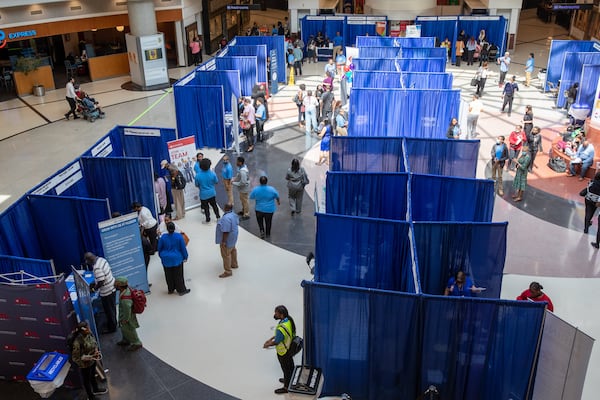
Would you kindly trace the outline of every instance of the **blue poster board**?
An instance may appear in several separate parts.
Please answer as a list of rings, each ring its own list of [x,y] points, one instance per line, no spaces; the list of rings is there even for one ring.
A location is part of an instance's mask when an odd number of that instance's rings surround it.
[[[127,278],[130,287],[148,292],[149,289],[146,270],[139,226],[136,212],[130,214],[104,221],[98,223],[105,257],[109,262],[114,278],[122,276]]]
[[[269,75],[270,83],[270,93],[275,95],[278,91],[278,74],[277,49],[272,49],[269,56],[270,68],[270,77]]]

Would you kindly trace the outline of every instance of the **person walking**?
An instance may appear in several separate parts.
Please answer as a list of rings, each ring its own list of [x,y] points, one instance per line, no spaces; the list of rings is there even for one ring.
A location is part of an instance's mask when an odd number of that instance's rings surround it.
[[[265,176],[259,177],[260,186],[254,188],[250,194],[249,198],[255,201],[255,210],[257,222],[259,226],[261,238],[270,238],[271,234],[272,219],[276,209],[276,205],[280,206],[280,200],[278,192],[274,187],[267,185],[269,179]]]
[[[534,69],[534,53],[530,53],[525,65],[525,71],[526,79],[525,86],[528,87],[530,86],[531,78],[531,74],[533,73]]]
[[[589,228],[592,224],[592,219],[600,202],[600,172],[597,172],[592,180],[580,193],[585,199],[584,233],[588,234]],[[598,219],[599,226],[596,241],[590,244],[598,250],[600,243],[600,213]]]
[[[199,189],[199,196],[201,203],[201,207],[205,215],[205,219],[204,223],[208,224],[211,220],[210,211],[211,206],[216,218],[219,219],[220,215],[219,209],[216,202],[216,193],[215,186],[218,182],[218,179],[214,171],[210,169],[211,165],[211,161],[205,157],[200,163],[200,172],[195,177],[195,184]]]
[[[542,153],[543,151],[542,141],[542,137],[540,133],[541,129],[537,126],[534,126],[531,131],[531,135],[528,138],[528,142],[530,150],[531,156],[531,161],[529,167],[529,172],[532,172],[532,168],[537,167],[534,163],[537,153]]]
[[[492,173],[492,178],[495,182],[495,187],[498,195],[502,196],[504,195],[503,186],[503,171],[505,163],[509,156],[508,153],[508,149],[505,143],[505,137],[501,135],[497,139],[496,144],[492,147],[491,151]]]
[[[279,321],[273,337],[269,338],[263,345],[264,349],[275,346],[279,363],[283,373],[283,387],[274,390],[274,394],[285,394],[290,383],[295,367],[293,357],[288,351],[293,339],[296,334],[296,326],[293,319],[284,305],[278,305],[274,311],[273,318]]]
[[[84,255],[84,259],[87,266],[91,267],[94,275],[95,281],[91,286],[95,290],[99,292],[100,297],[103,309],[106,319],[106,328],[100,333],[113,333],[117,330],[116,309],[116,290],[114,286],[114,279],[110,265],[106,259],[98,256],[91,252],[86,252]]]
[[[520,155],[516,163],[516,168],[517,168],[515,176],[513,183],[513,187],[516,192],[512,196],[515,202],[522,202],[523,194],[527,186],[527,178],[528,170],[531,158],[528,144],[523,144]]]
[[[96,362],[101,356],[99,348],[95,338],[91,331],[87,322],[81,321],[71,335],[74,337],[71,350],[71,358],[78,367],[80,369],[84,388],[86,392],[88,400],[96,400],[95,395],[99,395],[107,393],[108,389],[101,389],[95,377],[96,366]]]
[[[237,214],[241,216],[240,220],[244,221],[249,219],[249,203],[248,196],[249,198],[250,188],[249,173],[248,168],[245,163],[245,159],[241,156],[237,158],[236,165],[238,169],[236,176],[232,179],[232,185],[237,187],[238,189],[240,201],[242,206],[242,210]]]
[[[139,338],[136,330],[139,326],[136,315],[133,311],[133,299],[131,290],[128,285],[128,280],[124,277],[117,277],[115,280],[115,287],[119,292],[119,313],[118,318],[120,329],[121,327],[122,339],[116,344],[120,346],[127,346],[126,351],[135,351],[142,348],[142,343]]]
[[[531,132],[533,127],[533,114],[532,107],[531,105],[527,105],[525,111],[522,121],[523,129],[529,141],[529,140],[531,136]]]
[[[229,203],[224,206],[224,215],[217,223],[215,234],[215,242],[220,245],[220,252],[222,259],[224,272],[219,275],[219,278],[224,278],[232,276],[232,269],[236,269],[239,267],[237,257],[237,251],[236,246],[238,235],[238,228],[239,222],[238,217],[233,211],[233,205]]]
[[[503,103],[501,110],[503,114],[507,105],[508,105],[508,110],[507,114],[509,118],[511,115],[512,108],[515,92],[519,90],[518,85],[516,82],[516,78],[517,77],[513,76],[510,81],[505,84],[504,88],[502,93]]]
[[[476,133],[478,119],[482,110],[483,105],[477,94],[472,96],[472,100],[469,104],[467,119],[467,139],[474,139],[477,135],[477,131]]]
[[[168,294],[172,294],[176,289],[180,296],[188,294],[191,290],[186,287],[184,278],[183,265],[188,260],[188,254],[182,234],[175,232],[176,228],[174,222],[168,222],[166,225],[167,233],[162,235],[159,240],[158,247],[159,256],[161,260],[163,267],[168,290]]]
[[[221,177],[227,196],[227,202],[230,204],[234,204],[232,184],[233,173],[233,169],[230,162],[229,156],[225,155],[223,158],[223,161],[221,169]]]
[[[329,161],[330,143],[333,130],[332,126],[328,118],[323,119],[323,127],[318,137],[321,138],[320,151],[320,156],[318,162],[314,163],[317,165],[321,165],[325,162],[329,166]]]
[[[482,98],[487,79],[489,75],[488,63],[486,60],[479,68],[477,74],[479,79],[477,81],[477,87],[476,92],[475,94]]]
[[[303,52],[301,48],[297,45],[295,45],[293,50],[294,62],[295,75],[297,76],[301,76],[302,74],[302,68]]]
[[[65,115],[65,119],[69,120],[70,114],[73,114],[74,119],[78,119],[80,118],[76,113],[76,100],[77,96],[74,88],[75,78],[71,76],[68,80],[66,87],[66,99],[69,105],[70,109]]]
[[[314,96],[312,90],[307,90],[305,98],[304,96],[303,104],[305,108],[305,123],[306,135],[311,135],[313,131],[316,131],[318,126],[317,121],[317,117],[319,104],[318,99]]]
[[[524,144],[527,140],[526,136],[522,130],[522,125],[516,125],[514,131],[510,133],[509,140],[509,147],[508,151],[509,155],[508,170],[514,171],[515,167],[514,166],[515,161]]]
[[[291,214],[293,216],[302,212],[302,206],[305,186],[310,183],[309,179],[304,168],[300,167],[300,161],[295,157],[291,162],[291,166],[287,171],[285,179],[287,180],[288,195]]]
[[[192,58],[195,66],[200,65],[198,64],[202,62],[201,50],[202,48],[200,40],[198,36],[195,36],[192,41],[189,45],[192,55]]]
[[[254,148],[254,130],[256,123],[255,110],[250,99],[245,97],[244,102],[244,107],[242,116],[247,125],[244,131],[245,137],[246,135],[247,147],[246,152],[252,152]]]
[[[256,128],[257,138],[257,142],[263,142],[264,138],[263,137],[264,127],[267,117],[266,109],[264,103],[264,98],[258,97],[256,100],[257,107],[255,113]]]
[[[504,56],[497,59],[497,64],[501,65],[500,66],[499,87],[502,87],[503,84],[504,86],[506,75],[509,69],[511,61],[510,54],[509,52],[505,52]]]

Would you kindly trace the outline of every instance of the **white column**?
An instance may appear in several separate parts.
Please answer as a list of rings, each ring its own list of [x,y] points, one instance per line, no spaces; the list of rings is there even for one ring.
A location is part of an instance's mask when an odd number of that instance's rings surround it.
[[[157,26],[154,6],[154,2],[150,0],[128,0],[128,13],[130,30],[132,35],[139,37],[156,34],[157,32]]]
[[[186,43],[185,30],[183,26],[183,21],[175,21],[175,32],[176,42],[177,60],[178,66],[186,66],[186,62],[185,58],[186,52]]]
[[[299,31],[298,26],[298,9],[290,9],[290,17],[289,22],[290,26],[289,27],[290,33],[296,33]]]

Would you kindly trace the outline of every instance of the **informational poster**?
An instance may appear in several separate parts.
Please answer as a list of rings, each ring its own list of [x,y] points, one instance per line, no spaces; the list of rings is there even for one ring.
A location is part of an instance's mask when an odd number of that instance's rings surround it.
[[[167,143],[170,160],[170,163],[178,168],[182,173],[187,183],[184,190],[185,210],[199,206],[200,202],[199,196],[199,192],[194,183],[195,176],[194,165],[196,162],[196,155],[197,151],[194,136],[191,136],[168,142]]]
[[[406,37],[421,37],[421,25],[407,25],[406,30]]]
[[[376,31],[379,36],[385,36],[386,34],[386,21],[377,21],[376,24]]]
[[[598,129],[600,129],[600,79],[597,84],[597,87],[594,99],[593,110],[592,108],[591,122],[590,120],[591,125]]]
[[[77,300],[76,302],[78,310],[76,310],[82,321],[86,321],[97,340],[99,347],[100,345],[99,335],[95,321],[92,300],[89,286],[85,279],[79,274],[85,272],[82,270],[77,270],[72,267],[72,272],[77,296]]]
[[[130,287],[148,292],[149,289],[142,245],[141,240],[141,235],[136,212],[103,221],[98,223],[104,254],[111,267],[114,278],[122,276],[127,278]]]
[[[278,68],[277,57],[277,49],[271,49],[269,54],[270,70],[270,93],[275,95],[278,91],[278,76],[277,72]]]
[[[390,36],[393,37],[399,37],[401,33],[401,25],[400,21],[391,21],[389,22],[390,26]]]

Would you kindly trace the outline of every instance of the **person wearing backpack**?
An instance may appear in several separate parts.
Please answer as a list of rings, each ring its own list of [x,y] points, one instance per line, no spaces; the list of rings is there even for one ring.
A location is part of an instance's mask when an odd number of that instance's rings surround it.
[[[501,110],[503,114],[507,105],[508,105],[508,111],[507,113],[509,118],[511,115],[512,107],[515,91],[519,91],[518,84],[515,82],[516,78],[514,75],[510,80],[510,81],[505,84],[502,95],[503,99],[503,104]]]
[[[69,348],[71,361],[77,365],[81,372],[84,387],[89,400],[95,400],[95,395],[106,394],[108,389],[101,389],[98,384],[95,378],[96,362],[100,357],[100,352],[94,335],[92,335],[87,322],[81,321],[67,339],[67,345]]]
[[[132,293],[132,289],[129,288],[127,278],[123,277],[117,277],[115,280],[115,287],[119,292],[119,305],[118,320],[122,335],[122,339],[116,344],[120,346],[127,346],[126,351],[135,351],[142,348],[142,343],[139,338],[136,329],[140,327],[137,318],[136,313],[134,313],[134,301]]]
[[[283,394],[288,392],[287,389],[290,383],[295,368],[292,351],[288,351],[296,334],[296,326],[286,307],[282,305],[278,305],[275,309],[273,318],[279,321],[275,331],[275,335],[267,340],[262,347],[266,349],[270,347],[275,346],[277,353],[277,357],[284,375],[283,379],[279,381],[283,383],[283,387],[274,390],[274,394]]]

